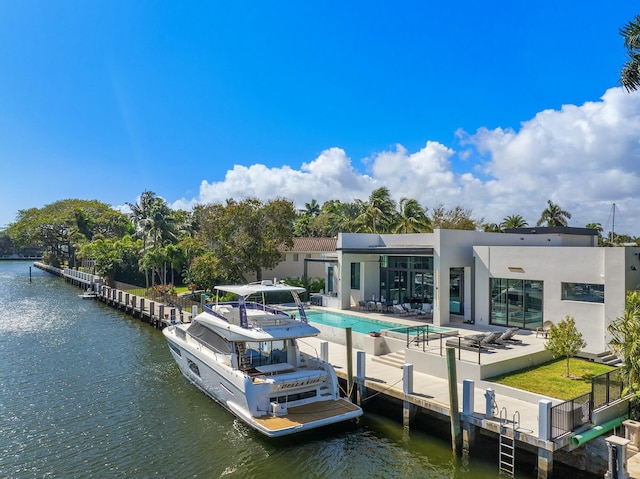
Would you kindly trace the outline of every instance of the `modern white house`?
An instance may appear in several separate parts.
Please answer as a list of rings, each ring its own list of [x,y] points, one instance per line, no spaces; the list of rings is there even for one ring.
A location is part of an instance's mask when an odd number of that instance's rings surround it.
[[[439,230],[426,234],[365,234],[343,233],[338,236],[334,256],[327,252],[317,261],[323,264],[326,286],[322,305],[338,309],[355,309],[363,301],[377,301],[389,306],[395,303],[430,304],[433,311],[433,324],[439,326],[461,321],[486,326],[515,326],[527,330],[537,330],[546,320],[556,323],[568,316],[573,316],[587,344],[585,351],[599,353],[608,349],[607,326],[624,312],[626,291],[640,289],[640,248],[621,247],[605,248],[597,246],[597,231],[581,228],[541,228],[516,229],[503,233],[456,230]]]

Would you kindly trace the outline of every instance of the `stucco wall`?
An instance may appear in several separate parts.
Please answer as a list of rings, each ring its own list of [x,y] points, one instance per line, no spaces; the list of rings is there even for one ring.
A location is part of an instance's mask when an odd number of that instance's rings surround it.
[[[380,270],[379,255],[375,254],[345,254],[340,255],[339,260],[340,270],[343,274],[339,278],[339,287],[342,300],[341,304],[343,309],[357,308],[359,300],[371,300],[374,294],[379,301],[380,277]],[[351,263],[360,263],[360,289],[351,289]]]
[[[475,317],[487,322],[489,315],[489,278],[526,279],[543,281],[544,286],[543,307],[543,320],[550,320],[556,323],[568,316],[574,317],[578,328],[582,333],[587,345],[586,351],[601,352],[607,349],[608,341],[606,331],[607,324],[623,313],[625,293],[626,252],[624,248],[562,247],[558,248],[534,247],[497,247],[475,246],[474,251],[476,259],[475,277],[476,281]],[[605,284],[605,303],[592,303],[561,300],[561,282]]]

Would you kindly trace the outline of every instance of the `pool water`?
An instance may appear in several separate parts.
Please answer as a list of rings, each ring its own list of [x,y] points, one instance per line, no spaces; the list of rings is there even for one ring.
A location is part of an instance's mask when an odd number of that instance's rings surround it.
[[[377,320],[360,316],[310,309],[305,311],[309,322],[345,329],[349,327],[355,332],[366,334],[370,332],[394,329],[398,329],[405,331],[408,325],[404,324],[382,321]],[[437,332],[444,332],[448,328],[439,328],[432,325],[428,325],[430,331]],[[428,326],[425,324],[417,324],[414,326]]]

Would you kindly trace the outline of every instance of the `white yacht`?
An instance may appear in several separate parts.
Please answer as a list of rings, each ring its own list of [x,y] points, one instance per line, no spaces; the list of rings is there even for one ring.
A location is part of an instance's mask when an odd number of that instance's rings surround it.
[[[297,342],[301,338],[319,335],[319,331],[308,323],[299,295],[304,289],[270,281],[243,285],[216,286],[216,303],[204,305],[204,311],[188,323],[172,324],[163,330],[172,355],[187,379],[246,423],[266,435],[274,437],[295,433],[355,418],[362,414],[361,408],[341,396],[336,373],[329,363],[300,351]],[[274,294],[281,303],[284,295],[294,300],[297,307],[288,311],[267,305],[267,298]],[[228,297],[230,292],[238,298],[232,301],[220,301],[221,294]]]

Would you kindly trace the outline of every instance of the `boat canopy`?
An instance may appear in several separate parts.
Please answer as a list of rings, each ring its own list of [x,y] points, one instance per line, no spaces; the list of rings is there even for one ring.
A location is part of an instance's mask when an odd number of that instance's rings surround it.
[[[231,347],[229,342],[204,325],[197,321],[193,321],[190,325],[187,330],[188,333],[206,344],[216,351],[225,354],[231,354]]]
[[[298,293],[306,291],[305,288],[288,285],[284,283],[275,283],[269,280],[242,285],[223,285],[215,286],[214,290],[228,292],[241,296],[246,297],[253,294],[270,293],[294,292]]]
[[[278,325],[264,325],[259,328],[246,328],[236,324],[231,324],[215,316],[208,313],[204,313],[195,318],[195,322],[201,323],[204,327],[209,328],[217,332],[221,336],[230,341],[269,341],[279,339],[286,339],[317,336],[321,333],[317,328],[307,323],[291,319]]]

